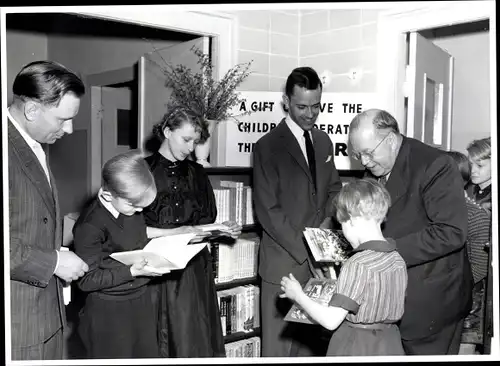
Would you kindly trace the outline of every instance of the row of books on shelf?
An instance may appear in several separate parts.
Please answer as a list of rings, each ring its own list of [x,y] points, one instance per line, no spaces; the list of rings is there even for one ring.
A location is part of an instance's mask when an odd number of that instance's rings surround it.
[[[222,180],[220,183],[220,188],[214,189],[217,209],[218,213],[216,222],[221,223],[227,221],[234,221],[241,225],[249,225],[254,224],[254,216],[252,204],[252,188],[248,186],[245,186],[243,182],[233,181],[226,181]]]
[[[254,285],[246,285],[220,291],[217,293],[221,319],[222,330],[224,336],[240,332],[249,332],[260,327],[260,312],[259,310],[260,288]]]
[[[226,357],[230,358],[241,357],[260,357],[261,353],[261,341],[259,337],[253,337],[235,342],[227,343],[225,346],[226,353]]]
[[[258,237],[245,239],[239,238],[232,244],[213,242],[210,249],[213,259],[213,271],[215,283],[224,283],[240,279],[256,277],[257,271],[257,265],[258,249],[260,241]]]

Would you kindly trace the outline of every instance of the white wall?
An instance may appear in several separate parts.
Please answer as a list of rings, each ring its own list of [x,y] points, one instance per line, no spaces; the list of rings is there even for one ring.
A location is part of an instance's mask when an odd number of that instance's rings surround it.
[[[74,70],[79,72],[84,75],[88,75],[131,66],[135,64],[143,54],[154,51],[153,46],[148,41],[140,39],[131,39],[125,38],[80,36],[50,35],[48,38],[48,55],[52,60],[57,61]],[[159,49],[177,44],[177,41],[158,41],[154,40],[153,44],[155,48]]]
[[[34,61],[47,59],[48,49],[48,40],[46,35],[20,31],[9,31],[6,32],[6,41],[7,81],[7,98],[7,104],[12,103],[12,85],[15,77],[24,65]]]
[[[490,136],[491,132],[490,111],[490,72],[489,31],[433,39],[434,44],[444,49],[455,58],[452,121],[451,149],[464,152],[468,144],[473,140]]]

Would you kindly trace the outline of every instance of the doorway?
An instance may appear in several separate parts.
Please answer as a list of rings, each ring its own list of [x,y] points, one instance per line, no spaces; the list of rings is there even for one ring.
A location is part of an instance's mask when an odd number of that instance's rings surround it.
[[[452,56],[454,60],[453,72],[451,118],[451,140],[450,149],[465,152],[467,145],[473,140],[487,137],[491,135],[490,116],[490,97],[489,93],[491,80],[490,71],[490,50],[489,46],[490,20],[481,20],[474,22],[464,23],[443,27],[421,30],[417,32],[426,39]]]
[[[51,59],[79,72],[87,88],[87,92],[82,100],[79,113],[74,120],[74,132],[48,148],[48,156],[57,184],[60,196],[62,214],[79,211],[96,191],[95,186],[100,186],[100,172],[102,156],[101,144],[96,148],[95,141],[101,141],[102,128],[92,128],[92,98],[96,103],[96,98],[93,94],[93,86],[130,89],[133,101],[138,99],[138,62],[140,57],[154,48],[161,49],[194,39],[200,35],[190,33],[180,32],[126,22],[108,20],[98,16],[94,17],[62,13],[6,13],[7,38],[12,33],[26,41],[21,47],[32,47],[36,44],[44,52],[40,54],[34,53],[31,58],[19,56],[17,50],[7,50],[8,71],[10,80],[27,63],[37,59]],[[122,127],[133,125],[137,123],[123,108],[118,108]],[[134,133],[128,134],[120,130],[119,141],[114,148],[116,153],[126,139],[134,138]],[[130,106],[135,117],[138,109],[137,103],[132,102]],[[129,147],[137,147],[132,142]]]
[[[441,3],[433,2],[389,10],[380,14],[378,25],[378,68],[377,72],[378,90],[381,100],[381,108],[385,109],[395,116],[400,124],[400,128],[403,134],[412,137],[414,132],[406,122],[406,115],[410,115],[411,111],[416,106],[411,104],[409,99],[404,98],[409,92],[407,73],[412,76],[406,67],[409,57],[407,43],[408,34],[413,34],[425,39],[420,33],[429,37],[433,37],[433,33],[456,31],[457,28],[448,28],[458,24],[462,29],[473,28],[494,19],[495,5],[494,1],[483,1],[477,2],[465,1],[461,2],[455,1]],[[496,354],[498,350],[498,309],[493,308],[493,301],[498,301],[497,294],[493,294],[490,288],[493,283],[492,279],[498,280],[498,257],[494,254],[491,258],[491,266],[488,276],[486,302],[488,310],[485,315],[484,323],[488,324],[483,335],[483,354]],[[496,103],[495,92],[496,88],[495,69],[495,38],[490,36],[485,43],[491,52],[490,64],[483,68],[490,72],[491,77],[487,77],[489,84],[484,88],[490,105],[483,107],[490,112],[485,125],[490,126],[490,135],[496,137]],[[493,166],[495,166],[496,140],[493,139],[492,150]],[[475,118],[468,121],[469,128],[474,128]],[[498,244],[498,238],[495,231],[493,237],[493,243]],[[463,150],[464,149],[451,144],[452,149]],[[496,210],[494,209],[493,222],[496,222]],[[475,80],[474,76],[469,75],[469,80]],[[494,171],[492,176],[495,180],[496,175]],[[434,38],[431,43],[439,41]],[[495,187],[497,182],[492,182]],[[468,135],[467,140],[472,138]]]
[[[408,93],[408,85],[404,83],[407,79],[407,63],[409,50],[407,46],[407,34],[460,24],[467,24],[482,21],[489,21],[495,11],[494,1],[454,1],[450,2],[431,2],[424,4],[407,5],[403,7],[396,7],[380,13],[378,21],[377,44],[377,91],[380,98],[380,107],[390,112],[396,118],[400,125],[400,129],[402,133],[412,137],[412,131],[407,131],[406,116],[409,105],[405,105],[404,95]],[[493,100],[496,80],[492,77],[489,90],[490,100]],[[490,104],[490,121],[496,121],[496,109]],[[491,51],[495,45],[491,36],[488,43]],[[496,125],[490,122],[492,127],[491,135],[495,135]],[[491,63],[490,70],[494,73]]]

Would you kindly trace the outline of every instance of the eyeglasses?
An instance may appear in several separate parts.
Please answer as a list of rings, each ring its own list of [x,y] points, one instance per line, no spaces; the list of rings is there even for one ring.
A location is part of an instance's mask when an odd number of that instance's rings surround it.
[[[371,151],[367,152],[353,153],[352,156],[355,160],[361,160],[362,156],[366,157],[368,160],[372,160],[374,156],[374,154],[377,149],[386,139],[390,134],[390,131]]]

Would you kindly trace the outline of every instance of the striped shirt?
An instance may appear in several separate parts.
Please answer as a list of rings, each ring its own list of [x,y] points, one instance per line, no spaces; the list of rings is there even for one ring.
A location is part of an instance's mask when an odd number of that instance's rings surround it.
[[[407,283],[407,275],[406,264],[402,258],[396,250],[396,243],[392,238],[385,241],[368,241],[356,248],[353,255],[343,264],[337,282],[336,294],[332,298],[329,305],[343,308],[349,312],[345,319],[351,322],[368,324],[375,323],[393,323],[401,319],[404,311],[404,305]]]
[[[488,210],[482,207],[471,199],[466,196],[466,202],[468,214],[468,229],[466,246],[475,284],[487,276],[488,266],[488,254],[484,249],[485,244],[490,241],[491,230],[491,218]]]

